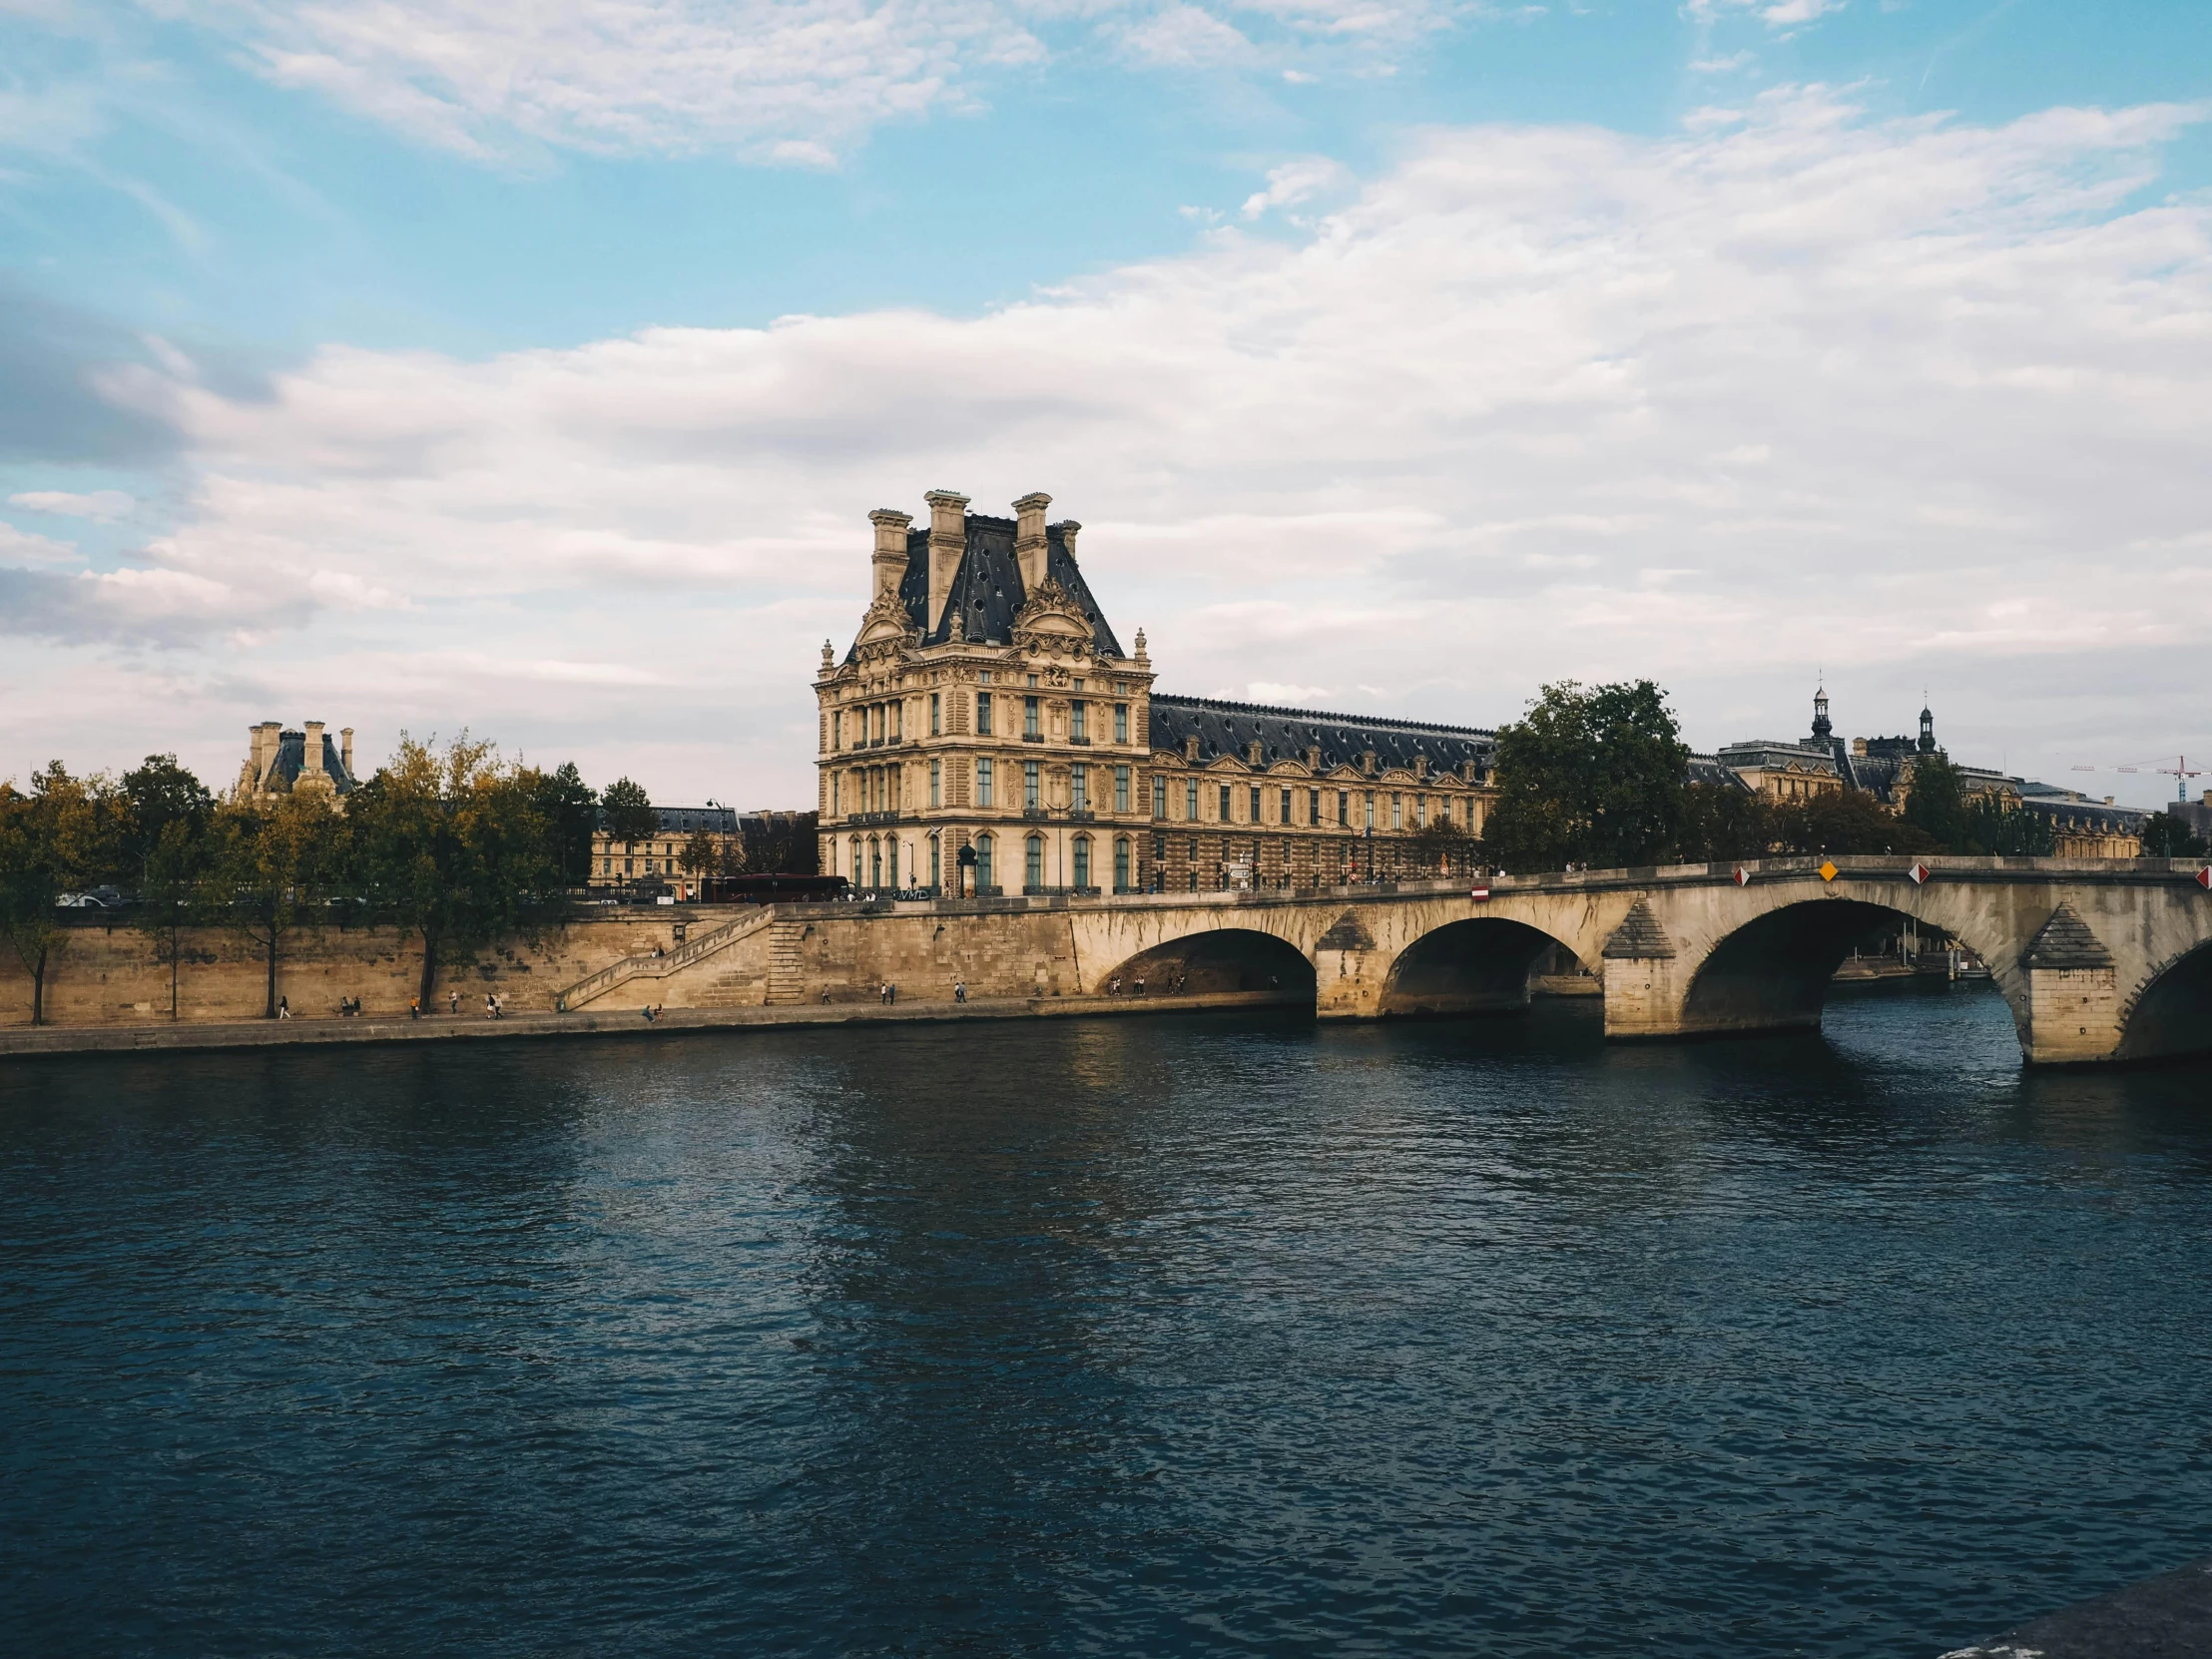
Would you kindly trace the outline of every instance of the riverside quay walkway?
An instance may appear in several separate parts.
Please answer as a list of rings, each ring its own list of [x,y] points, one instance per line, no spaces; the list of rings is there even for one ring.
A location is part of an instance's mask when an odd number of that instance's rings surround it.
[[[2129,1060],[2212,1050],[2212,875],[2201,861],[1851,855],[1493,877],[1485,883],[1411,881],[1310,890],[1010,897],[772,905],[695,936],[673,953],[621,960],[560,992],[553,1006],[571,1014],[609,997],[684,1007],[803,1005],[870,1000],[888,983],[904,1003],[948,1000],[957,984],[979,999],[1118,998],[1236,994],[1309,1007],[1324,1019],[1464,1013],[1525,1007],[1538,961],[1560,946],[1600,983],[1609,1037],[1660,1038],[1817,1029],[1832,976],[1857,944],[1906,920],[1954,938],[1986,962],[2014,1017],[2024,1057],[2037,1064]]]

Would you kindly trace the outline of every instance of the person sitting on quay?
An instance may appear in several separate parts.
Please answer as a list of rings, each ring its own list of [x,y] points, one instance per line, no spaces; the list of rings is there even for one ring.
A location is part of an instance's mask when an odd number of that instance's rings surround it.
[[[651,1003],[641,1007],[641,1015],[648,1024],[655,1021],[655,1011]]]

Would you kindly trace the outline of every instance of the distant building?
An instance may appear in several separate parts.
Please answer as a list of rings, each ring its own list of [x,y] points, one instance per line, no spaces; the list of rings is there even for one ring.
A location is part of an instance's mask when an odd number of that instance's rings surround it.
[[[324,722],[306,722],[301,730],[283,730],[279,722],[270,721],[249,728],[250,749],[230,798],[238,804],[266,806],[294,793],[326,792],[342,810],[343,799],[358,786],[352,770],[352,728],[341,729],[335,744],[325,733]]]
[[[2212,841],[2212,791],[2205,791],[2200,802],[2177,801],[2168,805],[2165,810],[2168,815],[2181,821],[2197,836]]]
[[[1825,687],[1816,690],[1811,735],[1801,741],[1745,740],[1721,748],[1716,759],[1747,787],[1775,800],[1802,800],[1847,790],[1869,793],[1892,811],[1902,813],[1910,802],[1915,768],[1926,756],[1946,755],[1936,739],[1932,709],[1922,708],[1917,737],[1857,738],[1847,743],[1834,735]],[[1966,798],[1994,798],[2005,806],[2033,813],[2050,824],[2056,856],[2123,858],[2139,856],[2145,812],[2116,806],[2110,797],[2097,801],[2070,789],[2033,782],[1995,770],[1954,763]],[[2204,816],[2212,823],[2212,792],[2207,792]]]
[[[681,900],[695,897],[706,877],[791,867],[793,846],[812,854],[816,815],[805,811],[765,810],[743,812],[712,803],[705,806],[655,808],[659,824],[650,836],[634,841],[619,841],[608,831],[603,811],[594,830],[589,886],[609,889],[640,883],[667,884]],[[704,831],[710,862],[694,870],[685,862],[694,838]]]

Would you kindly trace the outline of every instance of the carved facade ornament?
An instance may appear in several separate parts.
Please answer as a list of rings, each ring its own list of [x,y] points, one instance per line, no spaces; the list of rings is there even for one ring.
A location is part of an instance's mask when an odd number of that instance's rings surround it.
[[[1013,645],[1018,648],[1069,654],[1080,658],[1089,656],[1093,648],[1093,629],[1090,620],[1062,583],[1048,576],[1032,591],[1014,619],[1011,634]]]
[[[904,605],[894,592],[884,592],[871,603],[861,617],[855,644],[855,654],[864,661],[879,661],[900,656],[920,645],[921,637]]]

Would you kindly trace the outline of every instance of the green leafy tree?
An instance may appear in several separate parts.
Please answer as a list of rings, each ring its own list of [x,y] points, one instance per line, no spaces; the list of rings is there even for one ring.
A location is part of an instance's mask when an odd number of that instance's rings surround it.
[[[209,830],[201,886],[207,916],[249,940],[266,960],[265,1018],[276,1018],[279,966],[285,947],[295,933],[317,929],[326,917],[328,899],[346,869],[350,828],[325,791],[295,791],[266,806],[234,804],[218,809]]]
[[[1471,865],[1481,845],[1467,830],[1445,818],[1439,816],[1404,836],[1404,846],[1417,868],[1432,869],[1446,874],[1463,871]]]
[[[606,830],[613,839],[634,842],[652,837],[659,829],[659,818],[644,788],[626,777],[608,786],[601,799]]]
[[[28,792],[0,783],[0,922],[32,982],[32,1025],[45,1024],[45,995],[50,974],[68,939],[68,924],[57,900],[113,868],[118,855],[120,816],[112,789],[103,778],[75,779],[58,759],[32,778]]]
[[[1650,862],[1677,846],[1683,829],[1686,749],[1677,722],[1657,685],[1647,680],[1585,688],[1571,681],[1545,687],[1521,720],[1499,731],[1494,772],[1500,799],[1488,818],[1484,839],[1492,858],[1506,868],[1557,868],[1571,862],[1616,867]]]
[[[2189,858],[2205,856],[2207,849],[2206,841],[2194,833],[2186,822],[2170,814],[2159,813],[2144,822],[2141,837],[2142,856],[2149,857]]]
[[[564,897],[557,825],[544,813],[538,775],[502,763],[494,745],[469,739],[465,732],[442,750],[402,735],[398,753],[348,799],[358,879],[375,912],[418,937],[423,948],[419,995],[425,1008],[432,1001],[438,967],[505,931],[531,934]]]
[[[817,873],[819,864],[819,816],[812,812],[789,814],[760,815],[740,821],[744,848],[743,869],[766,873]]]
[[[718,838],[704,827],[694,830],[686,840],[679,857],[680,866],[695,878],[701,878],[717,871],[721,860]]]
[[[172,825],[183,825],[187,838],[196,839],[204,834],[215,810],[214,798],[201,781],[172,754],[149,755],[140,767],[125,773],[120,781],[127,879],[143,883],[146,865]]]
[[[1771,804],[1762,796],[1735,785],[1693,783],[1685,786],[1682,793],[1683,816],[1678,845],[1681,856],[1688,861],[1716,862],[1765,856],[1777,848],[1778,831]]]
[[[179,1016],[179,964],[190,953],[185,942],[185,929],[204,917],[207,910],[208,882],[213,841],[207,827],[179,817],[163,825],[153,845],[141,856],[139,870],[139,902],[131,912],[132,925],[152,942],[157,962],[169,970],[172,1021]]]
[[[1961,839],[1950,849],[1961,853],[2046,856],[2055,851],[2055,827],[2049,818],[1986,791],[1973,796],[1967,803]]]
[[[1938,849],[1957,851],[1967,838],[1967,804],[1962,774],[1945,756],[1939,752],[1916,756],[1912,763],[1903,817],[1922,830]]]
[[[1778,845],[1793,852],[1841,854],[1923,853],[1941,849],[1921,827],[1885,808],[1876,798],[1863,792],[1848,789],[1816,796],[1806,801],[1778,804],[1772,813]]]
[[[575,763],[565,763],[553,773],[535,775],[532,794],[535,807],[551,827],[561,882],[572,887],[588,883],[599,797],[584,782]]]

